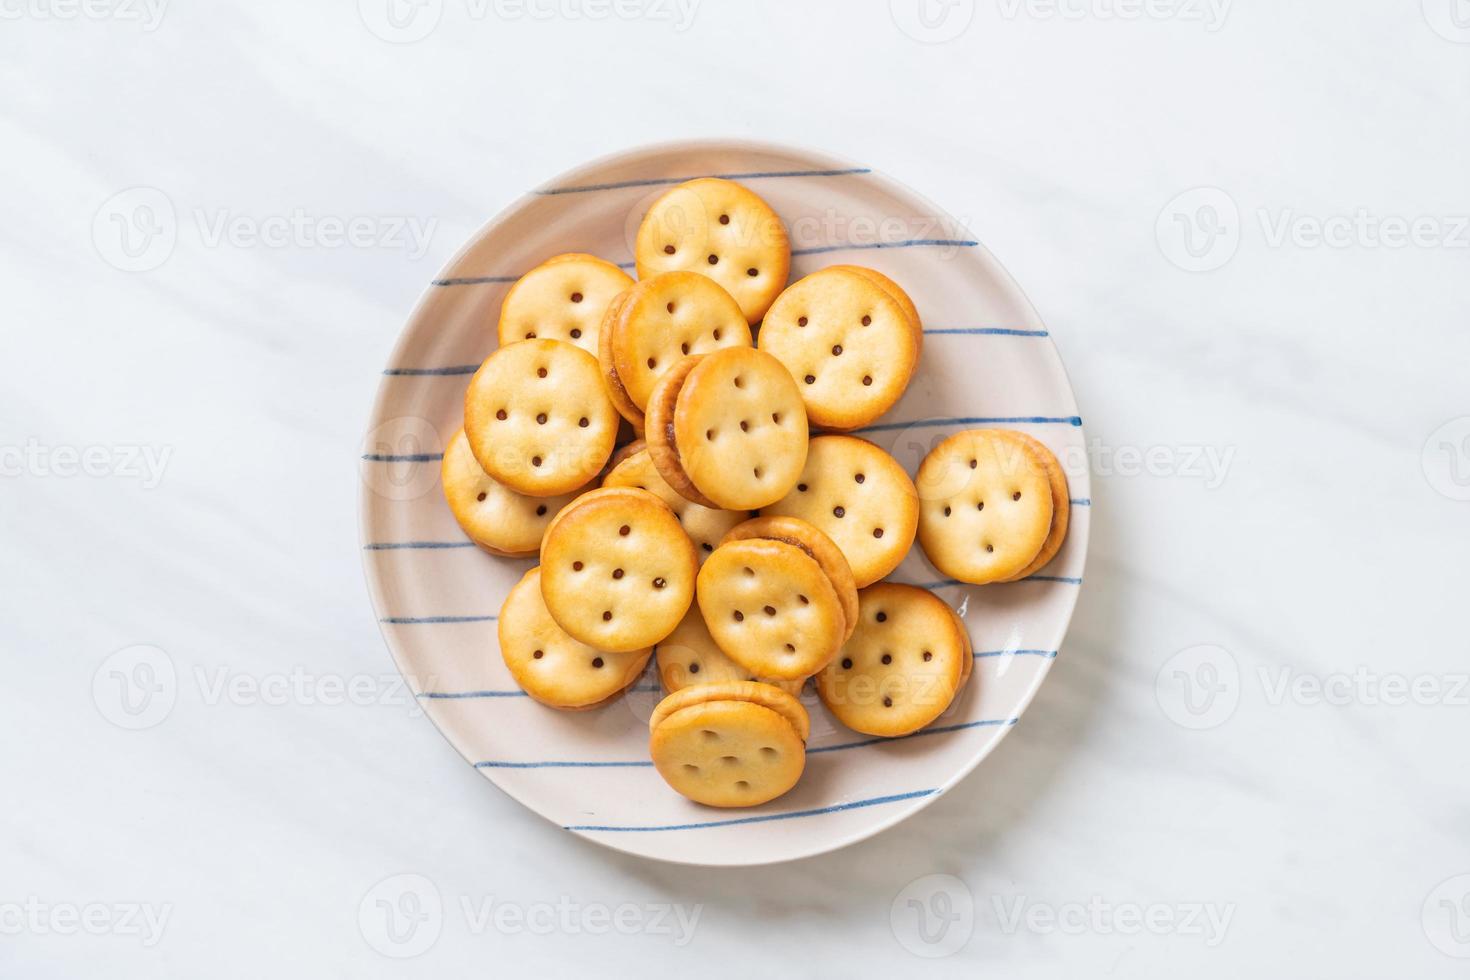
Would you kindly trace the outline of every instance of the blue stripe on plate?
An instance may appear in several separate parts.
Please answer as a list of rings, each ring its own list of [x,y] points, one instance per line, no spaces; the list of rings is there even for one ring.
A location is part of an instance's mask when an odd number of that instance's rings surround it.
[[[451,286],[502,283],[515,283],[520,277],[518,276],[474,276],[470,277],[455,277],[431,280],[431,285],[438,286]]]
[[[1059,652],[1055,650],[1029,649],[1016,649],[1012,650],[978,651],[974,653],[974,658],[988,658],[1008,656],[1036,656],[1049,659],[1056,658]]]
[[[416,368],[387,368],[382,373],[387,376],[453,376],[472,375],[478,368],[479,364],[470,364],[466,365],[455,365],[444,367]]]
[[[598,184],[540,189],[532,193],[542,196],[582,193],[637,187],[670,185],[708,177],[730,180],[854,175],[871,173],[870,168],[846,168],[842,169],[773,171],[757,171],[737,173],[707,174],[679,177],[636,179]]]
[[[361,460],[371,462],[433,462],[442,460],[444,453],[393,454],[368,453],[362,455]]]
[[[449,700],[518,697],[529,697],[524,691],[516,689],[514,690],[487,690],[456,692],[422,692],[416,695],[417,698],[429,700]]]
[[[922,331],[926,335],[977,335],[1031,337],[1048,337],[1050,333],[1046,330],[1033,330],[1014,328],[988,327],[949,327],[945,328],[927,328]]]
[[[364,550],[370,551],[391,550],[434,550],[468,548],[476,547],[472,541],[407,541],[403,542],[376,542],[363,545]]]
[[[427,624],[466,623],[496,621],[499,617],[495,615],[465,615],[461,616],[394,617],[385,617],[380,619],[380,623],[399,625]]]
[[[1071,498],[1069,502],[1073,506],[1092,506],[1092,501],[1088,498]]]
[[[942,417],[900,422],[883,423],[854,430],[856,434],[929,427],[944,427],[958,425],[1038,424],[1061,424],[1081,427],[1082,421],[1080,416],[1008,416],[1006,417]]]
[[[991,583],[996,585],[1005,584],[1021,584],[1025,582],[1054,582],[1066,584],[1080,585],[1083,580],[1079,577],[1072,577],[1033,575],[1013,583]],[[940,580],[922,583],[900,583],[931,590],[955,586],[966,586],[970,585],[955,579]]]
[[[567,825],[563,829],[581,832],[656,832],[712,828],[801,818],[932,796],[939,792],[937,787],[855,801],[824,807],[800,811],[694,823],[663,825]]]
[[[881,242],[836,244],[802,249],[794,249],[790,252],[792,257],[815,255],[840,251],[885,249],[919,247],[974,247],[979,245],[978,240],[962,239],[946,239],[921,238],[890,242]]]

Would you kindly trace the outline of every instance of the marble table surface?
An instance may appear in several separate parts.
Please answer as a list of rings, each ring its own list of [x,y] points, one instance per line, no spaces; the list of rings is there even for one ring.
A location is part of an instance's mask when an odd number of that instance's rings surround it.
[[[1470,671],[1464,614],[1470,571],[1470,5],[1463,0],[872,0],[794,4],[765,0],[261,0],[14,0],[0,5],[0,175],[3,179],[0,473],[4,623],[0,973],[6,976],[515,976],[535,970],[649,976],[855,975],[1463,977],[1470,951]],[[587,159],[634,145],[709,135],[805,144],[892,174],[963,219],[1029,292],[1067,361],[1090,440],[1094,503],[1090,560],[1071,632],[1044,687],[1014,732],[962,785],[911,820],[855,847],[788,865],[725,872],[659,864],[609,852],[536,819],[463,763],[414,706],[385,651],[364,587],[357,529],[358,449],[381,367],[419,291],[475,228],[525,189]]]

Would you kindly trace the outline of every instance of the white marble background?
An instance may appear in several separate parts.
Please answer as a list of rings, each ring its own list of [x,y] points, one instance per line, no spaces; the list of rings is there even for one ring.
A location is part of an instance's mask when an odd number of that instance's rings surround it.
[[[805,975],[1454,977],[1470,963],[1465,603],[1470,543],[1470,2],[1457,0],[929,0],[797,3],[720,0],[406,0],[320,3],[111,0],[0,1],[0,288],[0,494],[4,640],[0,966],[3,976],[230,976]],[[792,865],[725,873],[647,863],[577,840],[524,811],[466,766],[402,695],[364,592],[356,527],[357,446],[386,354],[420,289],[475,227],[522,191],[587,158],[636,144],[700,135],[806,143],[888,172],[965,218],[1030,293],[1062,349],[1095,450],[1092,557],[1073,630],[1041,694],[1014,733],[966,782],[913,820],[859,846]],[[427,878],[444,904],[408,943],[377,929],[376,884],[401,873]],[[357,217],[355,243],[332,237]]]

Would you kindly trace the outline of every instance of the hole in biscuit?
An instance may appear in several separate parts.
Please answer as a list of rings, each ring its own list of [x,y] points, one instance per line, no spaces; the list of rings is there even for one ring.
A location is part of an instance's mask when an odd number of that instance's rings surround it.
[[[674,254],[676,250],[674,245],[670,244],[664,247],[665,254]]]
[[[802,594],[798,594],[797,599],[804,605],[811,603],[808,597]]]
[[[544,656],[544,651],[540,649],[534,650],[532,655],[534,659],[542,659]]]
[[[625,524],[619,528],[619,536],[625,536],[629,535],[631,530],[630,526]]]
[[[718,256],[714,254],[710,254],[708,257],[708,265],[717,265],[719,260]]]
[[[507,410],[501,409],[497,411],[496,416],[497,419],[502,421],[508,419],[508,415]]]
[[[536,420],[538,424],[546,424],[548,418],[546,413],[538,413]]]
[[[592,667],[598,669],[602,668],[604,665],[604,661],[602,657],[596,657],[591,662]]]
[[[662,577],[657,577],[652,582],[653,587],[656,589],[663,589],[667,584],[666,580]]]
[[[749,430],[749,424],[747,420],[741,420],[741,422],[739,423],[741,431],[745,432]]]
[[[744,567],[742,571],[747,576],[752,576],[755,574],[753,569],[749,567]]]
[[[712,441],[715,437],[717,430],[713,429],[706,430],[706,437],[707,441]]]
[[[811,385],[816,381],[815,376],[811,374],[804,375],[804,381],[807,385]]]
[[[695,674],[699,673],[700,667],[699,662],[692,662],[689,666],[689,674]]]
[[[734,786],[739,790],[749,790],[750,786],[749,782],[744,780],[737,780]]]
[[[487,493],[482,491],[477,496],[477,501],[484,502],[487,498]]]
[[[808,485],[805,483],[799,483],[797,487],[798,492],[806,493],[808,489]]]
[[[854,479],[856,483],[861,484],[865,482],[865,474],[861,473],[854,474]]]
[[[851,669],[853,665],[853,661],[849,658],[845,658],[841,661],[841,665],[843,669]]]
[[[881,539],[884,534],[884,529],[880,527],[874,529],[872,533],[875,539]]]
[[[845,517],[845,508],[841,506],[836,506],[833,510],[833,516],[839,519]]]
[[[969,466],[972,470],[977,468],[978,464],[978,460],[973,458],[969,462]]]
[[[1022,495],[1020,491],[1017,491],[1012,494],[1012,501],[1019,501]]]
[[[589,419],[585,417],[580,417],[578,423],[579,427],[584,428],[588,427],[590,423]]]
[[[737,764],[739,760],[736,756],[727,755],[721,757],[721,763],[728,765],[732,765]]]
[[[876,615],[876,621],[881,623],[886,621],[888,617],[885,611],[879,611]]]
[[[861,320],[861,324],[864,326],[870,325],[872,321],[870,316],[864,315]]]
[[[699,773],[699,768],[697,765],[685,763],[682,767],[686,773]]]
[[[796,647],[790,643],[784,644],[784,649],[789,653],[796,653]]]
[[[925,662],[929,662],[933,660],[933,655],[931,651],[923,651],[922,657]]]
[[[610,621],[612,618],[612,612],[605,610],[602,615],[603,622]]]
[[[762,470],[758,467],[753,468],[753,474],[754,478],[758,480],[762,478]]]
[[[646,362],[648,368],[653,370],[656,366],[657,362],[655,358],[649,357]]]
[[[547,377],[548,373],[547,369],[544,367],[540,367],[537,371],[537,375],[539,378],[543,378]]]
[[[884,707],[892,707],[893,703],[892,698],[886,695],[883,699],[883,703]]]
[[[536,335],[534,331],[529,332],[525,335],[525,339],[535,339]]]
[[[946,517],[950,516],[952,512],[952,508],[948,505],[943,508],[943,513]]]
[[[761,748],[761,753],[765,758],[770,759],[777,757],[778,753],[774,747],[766,746]]]
[[[713,547],[710,543],[706,542],[701,544],[701,549],[708,553],[712,553]]]
[[[776,610],[773,606],[767,605],[763,607],[763,610],[768,617],[772,617],[776,615]]]
[[[804,316],[798,318],[797,323],[798,327],[805,327],[808,323],[808,318]]]
[[[869,375],[865,375],[863,378],[863,382],[864,386],[871,386],[873,383],[873,378]]]
[[[578,339],[582,336],[582,332],[580,328],[573,328],[570,332],[570,336],[574,339]]]
[[[843,353],[843,348],[839,345],[834,345],[831,350],[831,351],[834,356],[839,356]]]
[[[570,298],[572,303],[581,303],[583,299],[583,294],[579,292],[572,293]]]
[[[690,345],[686,342],[681,343],[681,354],[688,355],[690,351]]]
[[[544,504],[542,504],[537,506],[536,513],[537,516],[544,516],[547,512],[548,507]]]
[[[584,567],[583,562],[579,561],[574,561],[572,567],[574,571],[581,571]]]
[[[620,580],[624,575],[624,570],[621,568],[615,568],[612,574],[613,579]]]
[[[675,305],[672,301],[666,304],[666,310],[669,314],[673,314],[675,311]]]
[[[987,553],[994,553],[994,548],[993,544],[987,543],[985,547]]]
[[[543,461],[542,457],[538,456],[533,456],[532,461],[532,465],[535,467],[540,467]]]
[[[772,419],[773,423],[779,425],[781,420],[781,416],[779,412],[774,412],[776,413],[772,413]]]
[[[723,225],[728,225],[730,221],[728,214],[721,214],[719,217],[719,223]]]
[[[719,736],[715,731],[706,729],[701,731],[701,734],[705,740],[710,741],[717,740]]]
[[[977,511],[983,511],[985,506],[984,501],[979,501],[977,504]]]
[[[747,276],[752,277],[757,277],[759,274],[759,269],[752,267],[746,270]]]
[[[733,383],[736,388],[743,388],[743,377],[738,375],[733,379]]]
[[[735,610],[733,614],[733,619],[737,622],[743,622],[744,617],[743,613],[739,610]]]
[[[884,653],[880,659],[881,663],[884,665],[890,665],[892,662],[892,655],[888,653]]]

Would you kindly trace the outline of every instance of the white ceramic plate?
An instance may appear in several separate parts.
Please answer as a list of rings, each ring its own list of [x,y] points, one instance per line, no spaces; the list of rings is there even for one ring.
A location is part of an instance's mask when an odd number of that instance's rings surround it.
[[[971,771],[1017,722],[1057,655],[1081,585],[1091,517],[1082,424],[1060,359],[1034,309],[993,257],[945,213],[903,186],[866,168],[804,150],[747,142],[701,141],[648,147],[589,163],[523,196],[482,229],[424,293],[384,371],[362,457],[361,529],[367,582],[386,642],[431,720],[463,756],[509,795],[559,826],[616,849],[669,861],[709,865],[753,865],[804,857],[857,842],[916,813]],[[648,761],[646,720],[660,696],[653,668],[624,698],[597,710],[570,714],[545,708],[518,692],[499,655],[495,619],[506,592],[533,563],[494,558],[469,544],[441,498],[438,475],[442,446],[462,422],[462,396],[471,374],[494,347],[499,306],[511,282],[548,256],[571,251],[592,252],[631,270],[633,235],[649,203],[670,185],[703,174],[729,177],[755,190],[782,216],[792,236],[792,280],[829,264],[857,262],[884,271],[913,295],[927,328],[922,359],[906,397],[864,435],[891,451],[912,475],[928,448],[959,428],[994,425],[1025,430],[1050,445],[1069,471],[1072,526],[1062,553],[1039,575],[1021,583],[972,588],[944,581],[916,548],[892,579],[931,586],[964,615],[978,657],[973,678],[947,713],[925,732],[899,740],[872,739],[841,727],[807,688],[813,728],[806,771],[797,788],[774,802],[748,810],[716,810],[691,803],[667,788]]]

